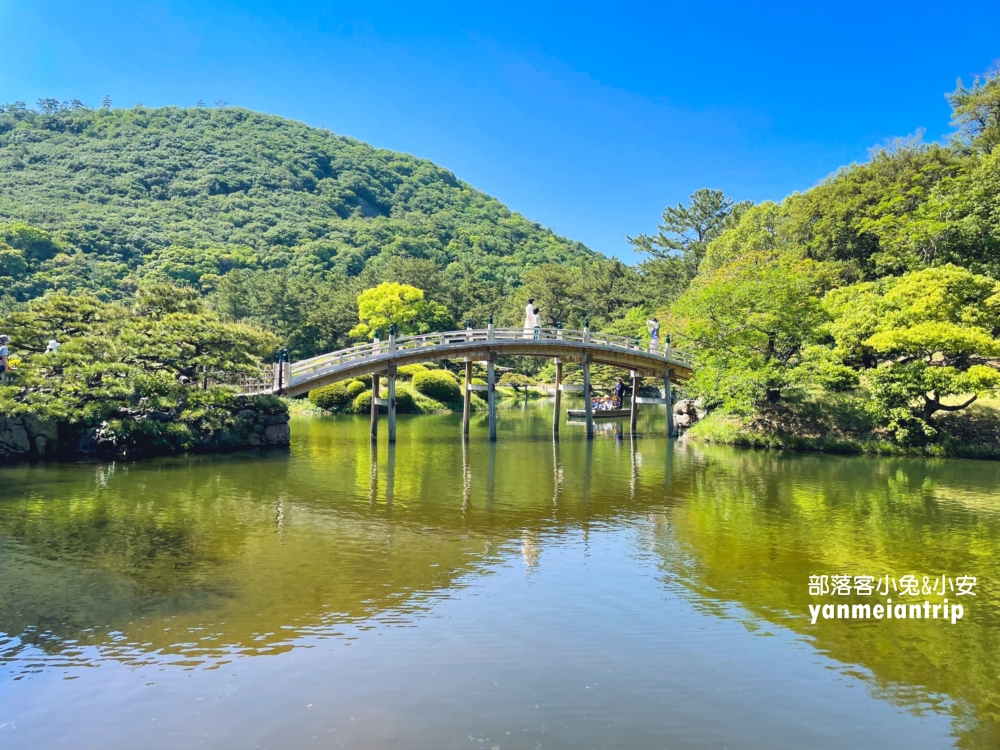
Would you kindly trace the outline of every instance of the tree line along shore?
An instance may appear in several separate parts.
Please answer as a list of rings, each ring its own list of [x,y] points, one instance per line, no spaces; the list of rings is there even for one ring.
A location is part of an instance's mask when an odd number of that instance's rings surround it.
[[[498,325],[518,325],[527,298],[535,298],[542,325],[583,326],[647,340],[646,320],[655,316],[676,345],[697,358],[696,375],[675,396],[699,400],[704,413],[688,434],[695,439],[768,447],[994,458],[1000,455],[1000,285],[1000,78],[994,69],[950,92],[954,132],[943,144],[902,137],[872,151],[871,156],[780,202],[736,203],[719,190],[699,189],[685,203],[665,209],[659,229],[629,238],[645,260],[630,266],[548,231],[430,162],[271,116],[232,107],[99,108],[47,99],[0,105],[0,333],[8,335],[8,367],[0,392],[0,447],[24,443],[25,419],[54,419],[77,447],[90,440],[125,455],[258,444],[257,418],[241,417],[233,378],[258,372],[281,349],[297,360],[367,340],[390,322],[403,334],[459,328],[494,317]],[[451,386],[430,367],[406,386],[418,411],[448,404]],[[519,388],[546,379],[545,362],[519,358],[505,363]],[[349,383],[329,395],[329,411],[355,410],[365,390]],[[288,411],[277,402],[259,405],[260,415]]]

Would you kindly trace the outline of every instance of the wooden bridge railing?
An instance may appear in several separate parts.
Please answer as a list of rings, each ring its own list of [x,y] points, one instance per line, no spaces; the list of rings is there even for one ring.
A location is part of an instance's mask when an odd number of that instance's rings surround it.
[[[590,346],[638,352],[681,364],[691,366],[689,358],[668,345],[653,349],[649,346],[640,344],[636,339],[618,335],[578,330],[543,327],[542,328],[492,328],[492,339],[490,329],[469,329],[457,331],[430,333],[396,338],[393,352],[409,352],[423,348],[434,348],[452,344],[522,341],[551,341],[581,343]],[[389,353],[389,341],[380,341],[358,345],[291,364],[291,377],[295,382],[331,367],[336,367]]]

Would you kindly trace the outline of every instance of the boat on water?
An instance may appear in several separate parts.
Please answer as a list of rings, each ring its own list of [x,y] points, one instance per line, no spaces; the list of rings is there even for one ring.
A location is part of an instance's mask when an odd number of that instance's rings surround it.
[[[630,414],[630,409],[614,409],[610,410],[594,410],[592,413],[592,419],[600,419],[628,417]],[[567,415],[571,418],[586,418],[586,409],[567,409]]]

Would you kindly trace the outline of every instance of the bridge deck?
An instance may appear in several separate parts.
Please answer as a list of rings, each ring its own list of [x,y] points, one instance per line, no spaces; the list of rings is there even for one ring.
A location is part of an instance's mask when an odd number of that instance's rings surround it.
[[[693,364],[677,351],[652,349],[638,344],[636,340],[616,335],[550,328],[529,329],[519,328],[490,328],[423,334],[361,345],[290,364],[290,381],[283,384],[283,392],[289,396],[299,395],[319,387],[360,375],[386,372],[390,364],[401,365],[436,359],[465,358],[475,361],[487,361],[491,355],[518,355],[558,358],[565,362],[582,361],[587,357],[589,361],[635,371],[639,376],[662,377],[668,370],[673,381],[684,381],[692,375]]]

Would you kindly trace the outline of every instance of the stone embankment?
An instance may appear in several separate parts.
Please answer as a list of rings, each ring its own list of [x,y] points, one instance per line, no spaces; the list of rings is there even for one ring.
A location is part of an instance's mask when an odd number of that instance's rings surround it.
[[[35,460],[50,457],[58,451],[59,443],[59,427],[56,422],[43,419],[31,414],[7,417],[0,415],[0,461]]]
[[[125,456],[133,458],[180,451],[158,448],[125,450],[115,438],[114,432],[107,424],[81,429],[67,423],[44,419],[32,414],[0,417],[0,463],[59,459],[64,460],[86,457],[111,458]],[[283,447],[290,444],[289,416],[284,406],[261,408],[249,401],[234,404],[226,428],[202,432],[196,444],[188,450],[204,453]],[[151,410],[130,416],[136,421],[177,422],[177,416],[169,412]]]

